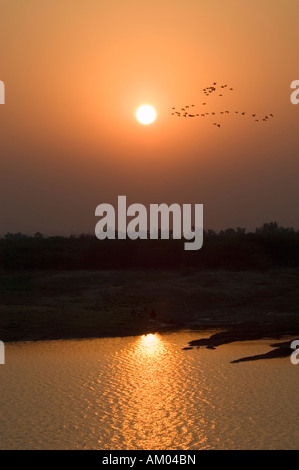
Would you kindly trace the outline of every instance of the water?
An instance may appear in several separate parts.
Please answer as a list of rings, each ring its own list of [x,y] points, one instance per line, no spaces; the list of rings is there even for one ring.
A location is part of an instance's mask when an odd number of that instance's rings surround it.
[[[188,342],[206,335],[193,332],[180,332],[171,334],[136,337],[43,342],[11,344],[6,346],[6,366],[0,366],[0,449],[180,449],[297,449],[299,444],[299,436],[297,419],[299,406],[297,397],[299,366],[292,365],[289,358],[234,364],[229,362],[242,357],[267,352],[271,341],[247,342],[221,346],[215,350],[197,349],[182,351]]]

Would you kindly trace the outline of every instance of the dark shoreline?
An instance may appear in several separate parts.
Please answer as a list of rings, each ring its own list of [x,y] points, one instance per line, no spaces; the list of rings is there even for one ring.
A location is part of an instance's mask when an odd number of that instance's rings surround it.
[[[198,340],[189,341],[189,349],[204,347],[208,349],[215,349],[222,345],[236,342],[262,340],[264,339],[271,340],[280,340],[288,338],[290,339],[282,342],[269,344],[272,349],[266,353],[242,358],[232,361],[232,364],[255,361],[260,360],[290,357],[292,352],[291,345],[292,341],[299,338],[299,326],[292,327],[284,325],[274,325],[265,327],[265,325],[244,323],[239,325],[234,325],[230,328],[213,334],[208,338],[202,338]]]
[[[206,346],[211,347],[217,347],[225,344],[229,344],[235,342],[250,341],[266,339],[273,340],[279,340],[286,337],[292,337],[298,335],[299,337],[299,329],[298,325],[294,326],[289,326],[280,324],[274,325],[266,325],[259,323],[244,323],[237,325],[231,325],[231,327],[222,331],[216,333],[207,338],[195,340],[189,342],[190,347]]]
[[[142,328],[131,329],[126,331],[119,331],[97,334],[93,331],[82,331],[75,334],[70,332],[69,334],[58,333],[53,335],[34,335],[24,336],[20,335],[7,337],[6,339],[2,329],[2,335],[5,343],[35,342],[67,340],[101,339],[102,338],[123,338],[131,336],[137,336],[149,334],[158,334],[173,333],[183,331],[207,333],[213,332],[214,333],[206,338],[190,341],[188,349],[195,347],[206,347],[210,349],[235,342],[263,340],[281,340],[285,338],[292,338],[299,337],[299,325],[293,327],[280,324],[274,325],[263,325],[260,323],[248,323],[244,322],[237,325],[221,324],[199,325],[191,327],[190,325],[168,326],[159,327],[153,323],[152,326],[146,326]]]
[[[159,323],[152,322],[150,325],[148,323],[134,328],[125,328],[125,330],[105,331],[98,332],[84,328],[79,331],[59,332],[48,334],[44,333],[28,334],[23,334],[19,332],[14,335],[12,331],[1,330],[1,337],[5,343],[12,343],[46,341],[75,340],[111,338],[123,338],[133,336],[139,336],[149,334],[158,334],[173,333],[183,331],[197,331],[204,332],[219,331],[219,332],[228,327],[228,325],[219,324],[211,325],[193,326],[181,324],[179,325],[159,325]]]
[[[0,272],[0,340],[5,342],[42,341],[73,339],[138,336],[149,333],[161,333],[185,330],[207,332],[220,331],[212,337],[190,346],[206,346],[215,347],[235,341],[242,341],[269,338],[278,340],[286,336],[299,336],[299,316],[297,307],[299,303],[299,271],[292,269],[283,269],[266,272],[196,271],[183,269],[179,271],[136,270],[122,271],[36,271]],[[155,311],[155,318],[150,314]]]

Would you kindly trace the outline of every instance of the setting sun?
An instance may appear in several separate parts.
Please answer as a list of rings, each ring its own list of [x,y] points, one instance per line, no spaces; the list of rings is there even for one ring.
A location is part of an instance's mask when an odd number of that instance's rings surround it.
[[[146,125],[150,124],[155,121],[156,117],[156,113],[155,109],[151,106],[147,105],[143,105],[137,109],[136,116],[137,120],[142,124]]]

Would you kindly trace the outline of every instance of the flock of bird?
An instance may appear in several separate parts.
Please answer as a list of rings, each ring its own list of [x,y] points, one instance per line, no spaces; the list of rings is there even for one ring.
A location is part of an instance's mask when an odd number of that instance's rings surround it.
[[[231,111],[227,110],[218,112],[195,112],[195,107],[194,103],[189,105],[186,105],[178,110],[173,106],[171,114],[178,117],[189,118],[201,117],[223,115],[228,115],[233,114],[243,116],[248,116],[253,119],[257,123],[262,122],[266,122],[275,116],[271,113],[260,117],[258,117],[256,112],[252,114],[244,111]],[[218,97],[223,97],[223,93],[226,91],[234,91],[234,89],[226,84],[217,86],[217,82],[214,82],[213,85],[207,87],[202,90],[205,96],[209,97],[212,93],[218,93]],[[213,122],[213,125],[219,128],[222,126],[219,122]],[[208,102],[202,102],[201,106],[206,106]]]

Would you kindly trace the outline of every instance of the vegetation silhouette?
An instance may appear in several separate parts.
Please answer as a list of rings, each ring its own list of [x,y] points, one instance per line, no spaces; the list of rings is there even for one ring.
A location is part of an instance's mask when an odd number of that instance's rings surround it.
[[[124,270],[133,268],[150,269],[168,269],[195,268],[201,270],[219,269],[236,271],[251,270],[266,270],[282,267],[296,268],[299,264],[299,232],[292,228],[284,228],[274,222],[264,224],[253,232],[248,232],[243,228],[228,228],[217,233],[213,230],[204,230],[204,243],[201,250],[188,252],[184,250],[184,240],[159,240],[107,240],[99,241],[94,235],[82,234],[78,236],[72,235],[68,237],[60,236],[45,236],[38,231],[33,237],[20,233],[8,233],[0,239],[0,270],[95,270],[115,269]]]

